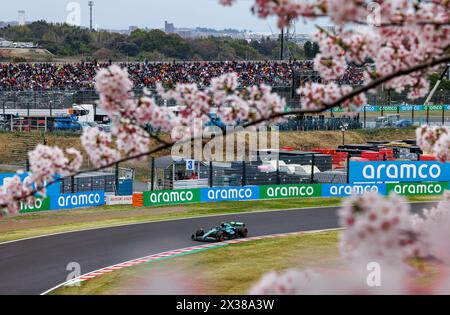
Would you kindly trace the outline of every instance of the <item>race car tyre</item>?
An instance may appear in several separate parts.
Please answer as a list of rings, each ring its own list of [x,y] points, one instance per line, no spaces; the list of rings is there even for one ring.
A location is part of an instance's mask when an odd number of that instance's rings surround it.
[[[195,235],[198,237],[200,237],[204,235],[205,234],[203,229],[198,229],[200,230],[197,230]]]
[[[244,238],[247,237],[248,233],[248,232],[247,228],[239,228],[237,231],[237,236],[240,237]]]
[[[223,242],[225,238],[224,235],[225,234],[221,231],[217,232],[216,236],[216,240],[219,242]]]

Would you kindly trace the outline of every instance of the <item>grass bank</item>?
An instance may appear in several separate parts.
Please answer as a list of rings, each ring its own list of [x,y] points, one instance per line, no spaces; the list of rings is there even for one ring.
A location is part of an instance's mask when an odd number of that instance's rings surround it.
[[[0,132],[0,164],[15,164],[19,163],[25,165],[27,151],[33,149],[36,144],[44,142],[44,137],[47,144],[52,146],[57,145],[63,149],[73,147],[83,152],[80,140],[79,135],[68,133],[50,133],[43,135],[38,133]],[[281,147],[289,146],[301,150],[310,150],[320,147],[325,147],[334,148],[342,143],[342,135],[340,131],[311,131],[309,132],[280,132],[279,142]],[[351,130],[345,134],[346,143],[359,144],[377,140],[395,140],[411,138],[415,138],[415,132],[414,128],[399,129],[387,128],[381,129]],[[136,179],[143,182],[149,180],[150,168],[148,162],[132,162],[126,163],[120,166],[134,168],[136,172]],[[164,150],[155,155],[157,157],[170,154],[170,150]],[[84,164],[84,168],[90,168],[89,162]],[[163,135],[164,140],[168,140],[167,135]],[[87,161],[87,157],[84,153],[84,160]],[[155,146],[155,142],[152,142],[151,146]]]

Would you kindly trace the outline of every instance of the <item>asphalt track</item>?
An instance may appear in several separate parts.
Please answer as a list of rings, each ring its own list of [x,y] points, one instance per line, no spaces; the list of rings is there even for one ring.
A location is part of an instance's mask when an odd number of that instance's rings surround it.
[[[69,263],[76,262],[80,264],[82,274],[144,256],[187,247],[198,244],[190,240],[190,235],[199,227],[207,228],[218,225],[223,221],[242,221],[248,224],[249,230],[249,236],[260,236],[273,234],[328,229],[338,227],[336,212],[337,207],[261,212],[187,219],[139,224],[75,232],[47,236],[15,242],[0,244],[0,294],[9,295],[40,294],[66,281],[66,277],[69,273],[66,268]],[[412,203],[412,211],[418,211],[426,207],[431,207],[434,203]]]

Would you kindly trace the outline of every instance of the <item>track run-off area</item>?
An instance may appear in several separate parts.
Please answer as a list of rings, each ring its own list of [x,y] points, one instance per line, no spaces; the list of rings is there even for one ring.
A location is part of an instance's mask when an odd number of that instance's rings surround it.
[[[77,263],[81,266],[80,275],[133,260],[139,258],[175,250],[202,245],[190,239],[191,234],[198,228],[208,228],[227,221],[241,221],[246,223],[249,229],[249,237],[255,237],[286,233],[303,232],[338,228],[337,210],[338,206],[321,208],[307,208],[278,211],[272,211],[232,214],[134,224],[64,233],[39,237],[0,244],[0,294],[4,295],[41,294],[67,281],[67,277],[73,271],[67,267],[72,263]],[[411,203],[412,212],[417,213],[424,208],[431,208],[436,202]]]

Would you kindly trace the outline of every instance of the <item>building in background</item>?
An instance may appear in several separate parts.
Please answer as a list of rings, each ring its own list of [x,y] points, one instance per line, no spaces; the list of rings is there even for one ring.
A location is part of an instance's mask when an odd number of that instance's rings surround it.
[[[22,10],[19,10],[18,13],[18,23],[21,27],[22,26],[26,25],[26,21],[25,17],[26,11]]]
[[[176,35],[177,33],[180,37],[185,38],[191,38],[192,36],[192,31],[190,29],[184,28],[182,29],[177,29],[176,31]]]
[[[165,27],[164,29],[166,33],[175,33],[175,27],[173,23],[168,23],[166,20],[165,23]]]
[[[137,26],[129,26],[129,34],[130,34],[139,29],[139,27]]]

